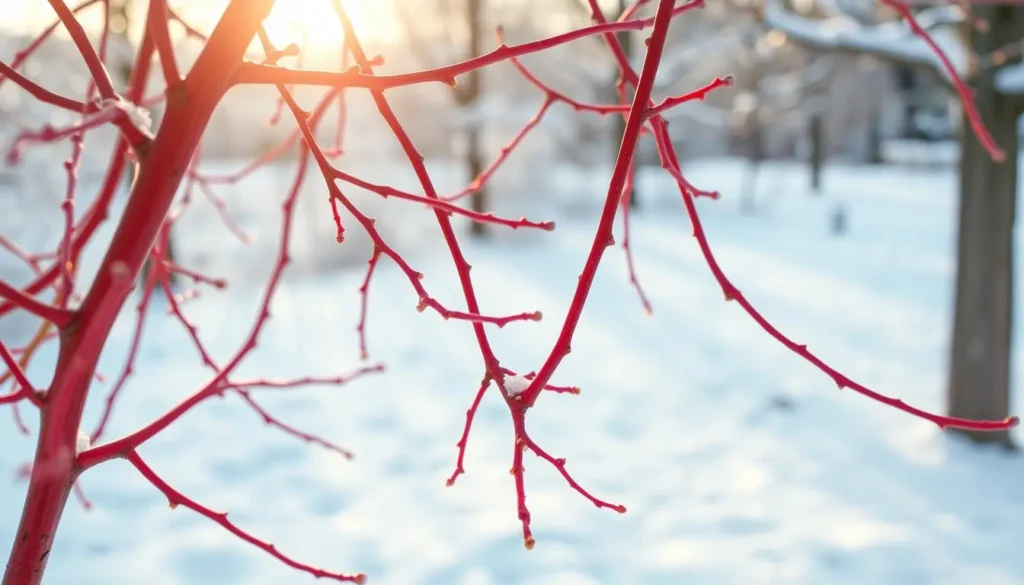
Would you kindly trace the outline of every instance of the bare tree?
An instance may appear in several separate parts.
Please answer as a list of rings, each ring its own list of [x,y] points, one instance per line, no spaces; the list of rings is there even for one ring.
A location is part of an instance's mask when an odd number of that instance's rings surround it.
[[[1019,60],[1024,29],[1024,8],[1007,5],[975,5],[968,15],[959,5],[934,8],[915,15],[904,5],[886,0],[908,23],[888,22],[875,26],[860,26],[846,14],[818,21],[801,17],[770,0],[765,7],[765,22],[787,32],[791,38],[814,47],[841,52],[867,53],[892,61],[933,71],[952,88],[964,93],[960,74],[966,77],[977,110],[965,109],[960,135],[959,190],[959,219],[954,317],[947,400],[950,415],[1003,418],[1009,414],[1013,271],[1013,229],[1017,191],[1018,119],[1024,107],[1024,67]],[[990,434],[962,431],[973,440],[1013,446],[1008,431]],[[971,129],[991,128],[991,137],[983,131],[980,140]],[[938,46],[947,57],[941,60],[933,51]]]

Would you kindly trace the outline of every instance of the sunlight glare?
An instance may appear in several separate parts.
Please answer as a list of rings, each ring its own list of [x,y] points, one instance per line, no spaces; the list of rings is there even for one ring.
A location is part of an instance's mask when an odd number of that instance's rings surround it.
[[[285,41],[299,43],[305,35],[309,43],[321,45],[335,45],[340,43],[343,38],[341,25],[330,0],[277,0],[269,16],[264,23],[269,34],[278,42]],[[380,37],[386,31],[380,30],[380,25],[374,22],[378,15],[367,11],[362,2],[343,2],[358,36],[363,40]]]

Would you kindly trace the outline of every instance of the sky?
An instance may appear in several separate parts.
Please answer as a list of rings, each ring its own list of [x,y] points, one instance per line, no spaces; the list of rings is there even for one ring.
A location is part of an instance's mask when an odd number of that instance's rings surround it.
[[[338,37],[340,27],[334,14],[329,0],[282,0],[277,3],[267,23],[268,31],[274,36],[296,36],[298,29],[307,31],[310,42],[328,44]],[[385,42],[401,37],[390,11],[390,2],[383,0],[346,0],[345,5],[359,34],[363,37]],[[22,33],[40,30],[54,21],[55,15],[47,0],[0,0],[0,13],[4,14],[0,22],[0,29],[10,32]],[[210,30],[220,15],[224,5],[224,0],[180,0],[171,4],[182,17],[201,30]],[[81,17],[82,25],[89,28],[99,26],[99,7],[88,9]]]

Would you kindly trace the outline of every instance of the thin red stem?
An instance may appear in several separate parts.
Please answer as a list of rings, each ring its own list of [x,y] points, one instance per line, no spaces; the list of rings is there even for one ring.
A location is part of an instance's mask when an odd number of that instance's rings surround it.
[[[356,330],[359,338],[360,354],[360,358],[365,361],[368,357],[366,337],[366,326],[368,302],[368,292],[372,277],[381,255],[381,250],[379,246],[374,245],[373,251],[368,263],[366,275],[359,289],[360,299],[360,315]]]
[[[446,485],[450,487],[454,485],[459,475],[464,474],[464,459],[469,437],[476,412],[490,384],[491,380],[490,376],[485,375],[470,407],[466,412],[466,418],[462,434],[459,440],[456,444],[458,450],[458,454],[455,468],[452,474],[446,481]]]
[[[342,582],[365,583],[365,574],[345,574],[329,572],[298,561],[282,553],[272,543],[259,539],[245,531],[229,520],[227,513],[217,512],[197,502],[172,487],[151,469],[133,448],[123,455],[139,472],[142,476],[166,497],[172,509],[182,506],[195,512],[218,524],[235,536],[267,553],[288,566],[318,578],[324,578]]]
[[[0,297],[8,300],[13,305],[52,323],[60,328],[66,327],[74,314],[70,311],[44,303],[32,297],[0,279]]]
[[[83,59],[98,90],[100,95],[104,99],[116,99],[117,93],[99,55],[92,46],[86,33],[71,9],[70,10],[63,0],[48,0],[69,33]]]
[[[341,455],[347,459],[351,459],[355,456],[352,452],[322,438],[300,430],[293,426],[286,424],[275,417],[259,404],[255,400],[247,390],[237,388],[233,388],[238,395],[258,414],[259,414],[267,425],[274,427],[289,435],[308,443],[314,444]]]

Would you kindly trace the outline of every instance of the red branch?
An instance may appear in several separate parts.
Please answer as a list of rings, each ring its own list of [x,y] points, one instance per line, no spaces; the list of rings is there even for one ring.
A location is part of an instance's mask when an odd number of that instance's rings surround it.
[[[1005,153],[996,143],[982,121],[973,98],[973,92],[956,71],[949,58],[932,37],[918,22],[909,6],[900,0],[881,0],[884,4],[892,8],[904,18],[914,34],[921,38],[929,47],[939,60],[946,73],[950,78],[958,94],[966,116],[973,132],[994,161],[1001,162],[1005,160]]]
[[[364,576],[328,572],[296,561],[170,486],[145,463],[137,449],[207,399],[233,391],[270,427],[351,458],[349,451],[279,420],[254,398],[257,391],[283,391],[317,385],[341,385],[366,374],[384,371],[381,365],[366,366],[346,376],[306,376],[288,380],[236,378],[240,364],[252,355],[271,316],[270,307],[291,259],[290,242],[294,214],[312,159],[323,178],[340,242],[345,238],[340,209],[345,208],[374,244],[360,288],[358,332],[361,360],[367,359],[366,329],[370,285],[382,256],[394,261],[419,297],[418,310],[432,309],[444,318],[469,321],[478,344],[484,372],[467,413],[449,486],[464,472],[465,455],[475,416],[492,382],[509,409],[514,428],[512,467],[518,515],[527,549],[535,545],[526,493],[524,451],[528,449],[557,470],[569,487],[597,507],[624,513],[626,508],[594,496],[567,471],[565,459],[553,457],[528,435],[526,416],[542,392],[578,394],[580,388],[549,383],[570,348],[606,247],[613,246],[616,214],[622,213],[622,241],[629,278],[647,312],[651,307],[636,276],[631,246],[628,202],[633,188],[635,149],[642,134],[651,134],[663,169],[676,181],[699,249],[728,301],[735,301],[769,335],[831,377],[836,384],[936,424],[985,431],[1004,430],[1018,423],[1015,416],[1002,421],[976,421],[933,415],[859,385],[780,332],[762,316],[719,268],[696,210],[695,198],[718,194],[697,189],[683,177],[662,113],[732,83],[725,75],[689,93],[653,100],[653,85],[672,19],[704,2],[659,0],[654,18],[634,19],[638,8],[651,0],[637,0],[614,22],[608,22],[595,0],[588,0],[594,21],[591,26],[519,45],[500,45],[486,54],[440,68],[381,76],[373,70],[383,59],[367,56],[340,0],[331,0],[344,36],[341,72],[301,70],[304,52],[294,45],[276,49],[261,26],[274,0],[231,0],[214,30],[206,35],[182,21],[165,0],[150,1],[143,34],[125,96],[117,94],[104,66],[109,31],[104,27],[98,50],[93,48],[75,14],[100,1],[108,22],[109,0],[88,0],[71,9],[61,0],[48,0],[60,19],[0,68],[0,84],[8,78],[40,102],[79,114],[82,119],[64,128],[45,127],[18,135],[9,154],[14,159],[26,144],[70,139],[72,152],[65,166],[67,181],[61,209],[64,227],[57,249],[32,255],[0,235],[0,246],[32,270],[33,280],[21,287],[0,281],[0,317],[16,310],[43,320],[31,343],[12,349],[0,341],[0,359],[6,367],[0,385],[12,381],[0,404],[12,404],[18,426],[23,427],[17,407],[25,400],[40,408],[40,434],[34,461],[28,468],[28,496],[2,585],[39,585],[64,506],[73,493],[89,508],[77,481],[84,471],[116,457],[125,458],[175,506],[184,505],[291,567],[317,577],[362,583]],[[626,124],[594,237],[557,339],[539,370],[521,376],[500,364],[484,326],[541,319],[539,311],[492,317],[480,308],[467,259],[451,223],[451,215],[513,228],[554,229],[554,222],[503,218],[462,208],[455,201],[479,189],[498,171],[558,101],[584,113],[624,115]],[[180,304],[198,294],[193,288],[175,295],[170,276],[179,275],[201,285],[223,288],[226,282],[173,262],[169,256],[170,231],[199,189],[216,209],[224,226],[244,242],[248,240],[212,186],[236,183],[298,146],[298,167],[282,206],[279,246],[248,335],[224,364],[216,363]],[[418,150],[385,97],[384,89],[439,81],[454,86],[458,76],[505,60],[544,95],[539,108],[484,170],[463,189],[444,197],[439,196]],[[136,284],[145,262],[148,266],[124,365],[108,396],[91,440],[100,440],[133,371],[156,286],[167,295],[167,314],[185,328],[203,363],[213,371],[212,378],[162,415],[123,437],[98,446],[80,445],[83,412],[112,329]],[[273,119],[287,108],[298,128],[251,163],[231,174],[209,175],[199,172],[200,142],[210,117],[234,84],[274,84],[281,98]],[[375,223],[342,192],[340,182],[430,208],[446,243],[465,302],[464,310],[448,308],[428,293],[421,274],[383,239]],[[341,155],[347,110],[345,88],[366,88],[418,178],[417,194],[369,182],[334,167],[329,160]],[[587,104],[552,89],[522,65],[517,58],[600,34],[616,59],[620,73],[618,104]],[[17,70],[61,24],[68,30],[92,82],[79,100],[51,92]],[[117,126],[119,134],[101,187],[84,213],[75,213],[77,173],[87,131],[106,124]],[[83,297],[73,296],[79,257],[109,213],[130,156],[138,163],[130,193],[100,266]],[[975,133],[996,160],[1002,156],[974,108],[969,91],[942,52],[900,0],[883,0],[903,15],[913,32],[925,39],[953,80]],[[24,372],[37,349],[49,339],[60,339],[58,358],[45,394],[34,388]],[[169,31],[172,20],[205,46],[182,78]],[[627,60],[615,33],[652,28],[642,69],[638,75]],[[293,85],[330,86],[312,112],[301,108],[289,88]],[[336,104],[339,117],[331,149],[323,150],[314,137],[324,114]],[[149,69],[156,56],[167,88],[144,101]],[[162,126],[154,137],[140,107],[164,102]],[[255,35],[267,53],[263,63],[246,62],[244,56]],[[300,58],[295,69],[277,67],[278,60],[291,54]],[[50,289],[57,291],[52,305],[37,298]],[[627,101],[627,84],[635,88],[633,100]]]
[[[259,414],[267,425],[277,428],[286,433],[308,443],[314,444],[339,454],[347,459],[351,460],[354,456],[352,452],[314,435],[307,433],[287,424],[282,422],[272,415],[252,398],[251,393],[245,389],[233,388],[236,392],[253,410]]]
[[[368,262],[367,271],[364,279],[359,289],[360,297],[360,318],[356,329],[359,337],[360,357],[364,360],[368,358],[368,353],[366,339],[366,325],[368,302],[368,293],[371,280],[381,254],[381,249],[375,245],[371,257]]]
[[[172,510],[179,506],[183,506],[211,520],[246,542],[264,551],[288,566],[318,578],[324,578],[342,582],[365,583],[366,577],[362,574],[352,574],[332,573],[297,561],[279,551],[273,544],[259,539],[245,531],[229,520],[227,513],[217,512],[197,502],[173,488],[150,468],[142,459],[135,450],[130,450],[123,455],[140,473],[144,478],[161,492],[167,499]]]
[[[474,421],[476,412],[490,383],[491,379],[489,376],[485,376],[477,393],[470,407],[466,412],[466,418],[463,430],[462,435],[456,445],[458,452],[457,460],[455,468],[452,474],[446,481],[446,485],[450,487],[454,485],[459,475],[464,473],[463,463],[473,421]]]
[[[70,311],[49,305],[40,301],[17,289],[0,279],[0,296],[10,301],[16,306],[30,313],[48,321],[62,328],[68,324],[73,315]]]

